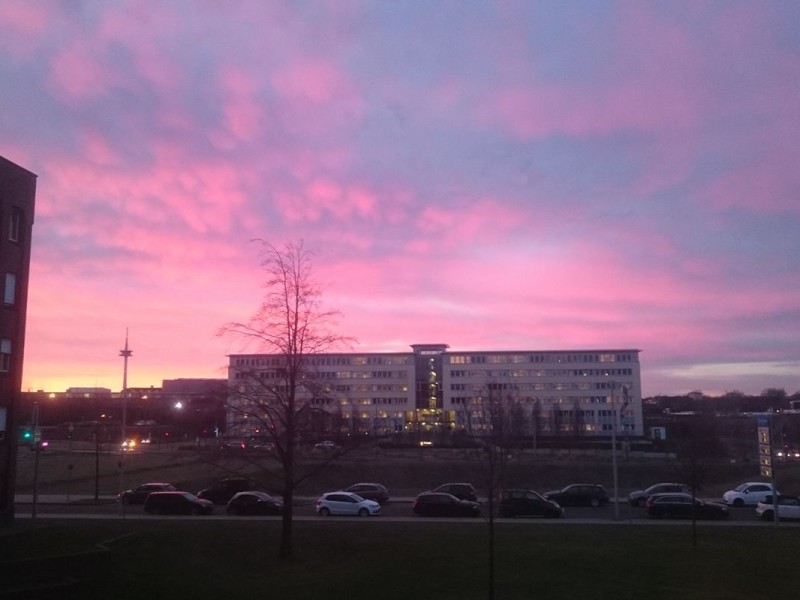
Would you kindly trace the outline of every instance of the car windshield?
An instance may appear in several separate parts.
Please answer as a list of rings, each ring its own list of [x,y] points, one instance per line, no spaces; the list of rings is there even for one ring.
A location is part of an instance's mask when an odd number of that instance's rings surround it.
[[[749,484],[745,483],[743,483],[735,488],[734,491],[739,492],[745,491],[749,486]]]
[[[199,500],[199,498],[193,494],[189,492],[185,492],[183,493],[184,497],[185,497],[190,500],[195,501]]]

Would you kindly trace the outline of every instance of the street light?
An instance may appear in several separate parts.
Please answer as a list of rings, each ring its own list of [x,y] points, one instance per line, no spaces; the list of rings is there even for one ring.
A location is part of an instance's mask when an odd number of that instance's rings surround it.
[[[616,413],[615,394],[615,381],[609,382],[611,389],[611,396],[612,436],[612,459],[613,481],[614,507],[614,519],[619,520],[619,505],[618,500],[619,496],[617,454],[617,446],[616,433],[618,421]]]

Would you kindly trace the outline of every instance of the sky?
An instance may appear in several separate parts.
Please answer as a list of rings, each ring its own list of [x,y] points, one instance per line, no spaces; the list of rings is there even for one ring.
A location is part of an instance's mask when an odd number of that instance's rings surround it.
[[[122,388],[125,336],[133,352],[126,373],[129,387],[160,386],[163,379],[225,377],[228,354],[255,350],[216,333],[223,324],[253,315],[264,291],[257,238],[279,245],[300,240],[314,253],[313,272],[327,308],[342,312],[335,332],[357,340],[349,351],[409,351],[410,344],[447,343],[453,351],[502,350],[639,349],[643,395],[741,392],[755,395],[770,387],[800,392],[800,3],[793,0],[480,1],[52,0],[3,0],[0,10],[0,155],[38,175],[23,383],[23,390],[63,391],[70,387]]]

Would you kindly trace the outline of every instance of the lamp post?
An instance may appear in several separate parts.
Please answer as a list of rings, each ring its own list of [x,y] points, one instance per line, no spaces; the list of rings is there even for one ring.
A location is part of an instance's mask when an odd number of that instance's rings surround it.
[[[614,519],[619,521],[619,512],[618,495],[619,497],[617,454],[617,446],[616,433],[618,421],[616,413],[615,394],[615,381],[610,381],[611,390],[612,436],[612,459],[614,506]]]
[[[38,480],[39,460],[40,448],[41,444],[40,440],[39,421],[39,406],[37,401],[33,408],[33,438],[34,460],[33,489],[31,518],[34,519],[37,517],[38,491]]]

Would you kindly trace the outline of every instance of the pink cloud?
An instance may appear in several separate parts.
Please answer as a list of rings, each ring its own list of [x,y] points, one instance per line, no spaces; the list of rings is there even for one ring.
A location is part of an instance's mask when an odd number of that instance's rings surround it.
[[[104,165],[111,165],[116,164],[120,161],[120,156],[111,146],[105,136],[97,132],[90,132],[86,131],[81,136],[84,150],[86,158],[95,164]]]
[[[223,110],[225,125],[238,141],[248,142],[253,140],[260,134],[264,124],[264,111],[258,97],[258,80],[254,75],[238,68],[224,70],[220,75],[222,89],[227,97],[224,101]]]
[[[105,94],[111,82],[115,78],[101,65],[102,49],[92,45],[91,41],[82,39],[73,41],[69,46],[59,51],[53,58],[51,64],[51,80],[55,87],[69,98],[73,100],[85,100]]]
[[[340,100],[343,95],[349,96],[352,91],[341,71],[329,63],[308,58],[308,59],[296,61],[274,74],[271,78],[272,84],[281,95],[289,99],[298,99],[318,104]]]
[[[273,197],[284,218],[293,222],[304,221],[317,222],[329,215],[340,221],[352,217],[376,219],[380,218],[380,211],[377,196],[367,188],[356,183],[351,188],[348,184],[342,185],[330,179],[318,177],[310,179],[301,190],[284,189],[275,191]]]
[[[789,212],[794,213],[800,212],[800,202],[797,197],[800,192],[800,173],[797,168],[795,149],[787,145],[782,149],[778,148],[748,164],[741,165],[736,169],[721,175],[700,192],[700,199],[719,210],[735,207],[758,213],[768,212],[775,213]]]
[[[32,381],[50,377],[85,385],[119,383],[118,349],[126,326],[134,330],[135,384],[157,384],[162,376],[214,376],[229,346],[212,337],[217,325],[253,313],[260,297],[261,272],[248,238],[304,239],[318,254],[326,303],[345,312],[341,330],[360,339],[364,348],[407,350],[409,343],[442,341],[456,348],[558,348],[623,345],[643,348],[643,362],[774,352],[784,339],[767,317],[789,325],[800,298],[791,281],[749,271],[748,257],[716,239],[737,230],[762,235],[737,219],[741,208],[756,215],[796,215],[798,180],[794,163],[800,63],[792,46],[777,36],[770,7],[700,3],[676,7],[636,2],[609,4],[602,19],[567,11],[555,19],[545,10],[503,4],[486,22],[455,12],[452,33],[470,44],[439,44],[439,32],[380,29],[382,12],[335,4],[315,19],[289,5],[199,3],[190,16],[167,4],[134,1],[88,7],[79,15],[18,1],[0,15],[0,63],[22,86],[9,91],[1,153],[39,173],[27,364]],[[530,18],[556,27],[545,40],[531,38]],[[770,247],[768,230],[762,243],[766,260],[795,245]],[[411,23],[425,18],[406,8]],[[570,42],[560,47],[559,26]]]
[[[431,205],[422,209],[416,223],[419,236],[409,242],[409,248],[418,252],[443,246],[460,245],[473,243],[484,244],[505,237],[509,232],[518,227],[524,218],[523,214],[493,199],[482,199],[469,206],[456,208]]]
[[[30,2],[5,2],[0,13],[0,51],[5,55],[21,60],[26,60],[32,58],[45,40],[45,35],[54,18],[52,8]]]
[[[47,7],[30,2],[6,2],[0,14],[0,27],[7,27],[20,33],[27,35],[40,35],[50,23]]]

